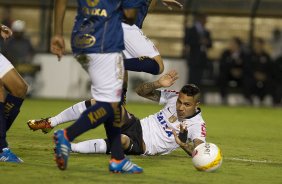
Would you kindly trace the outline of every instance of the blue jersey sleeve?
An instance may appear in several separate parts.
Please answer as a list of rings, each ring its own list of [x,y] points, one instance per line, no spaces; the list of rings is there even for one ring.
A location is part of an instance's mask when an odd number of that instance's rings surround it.
[[[146,4],[146,0],[122,0],[122,8],[126,9],[133,8],[137,8],[141,7],[145,2]]]

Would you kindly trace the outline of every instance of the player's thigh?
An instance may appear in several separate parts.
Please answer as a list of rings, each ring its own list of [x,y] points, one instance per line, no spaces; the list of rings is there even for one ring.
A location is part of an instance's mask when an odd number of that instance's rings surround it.
[[[9,92],[18,97],[24,97],[26,94],[28,86],[27,85],[23,78],[20,75],[15,69],[11,63],[2,55],[0,55],[0,75],[3,85]]]
[[[159,52],[152,41],[144,35],[141,29],[134,25],[134,26],[125,25],[123,24],[124,37],[125,49],[123,52],[125,56],[125,58],[133,58],[138,57],[145,56],[153,58],[161,54]]]
[[[108,54],[88,54],[89,59],[89,63],[87,65],[87,70],[90,76],[92,84],[91,88],[91,92],[94,99],[98,101],[109,102],[120,102],[121,98],[122,86],[123,82],[124,72],[123,59],[121,53],[112,53]]]

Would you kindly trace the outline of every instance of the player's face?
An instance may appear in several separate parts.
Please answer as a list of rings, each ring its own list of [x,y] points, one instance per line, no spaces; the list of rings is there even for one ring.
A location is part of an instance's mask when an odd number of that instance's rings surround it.
[[[180,92],[176,103],[176,107],[178,119],[180,119],[180,120],[190,116],[194,115],[199,104],[194,98],[193,96],[188,96],[185,94]]]

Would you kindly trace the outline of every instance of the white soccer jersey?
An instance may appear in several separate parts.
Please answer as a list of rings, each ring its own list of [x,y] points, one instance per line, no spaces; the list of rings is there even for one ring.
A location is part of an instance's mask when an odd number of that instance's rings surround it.
[[[178,97],[178,92],[167,90],[162,90],[161,95],[160,104],[165,104],[164,108],[155,114],[140,120],[142,128],[143,135],[143,139],[146,146],[146,150],[144,154],[147,155],[155,155],[160,154],[162,155],[167,154],[179,147],[175,140],[172,130],[175,130],[178,134],[180,130],[180,123],[184,123],[188,129],[188,133],[187,137],[190,142],[197,138],[205,142],[206,132],[206,128],[205,123],[201,115],[200,108],[194,116],[189,118],[182,121],[178,121],[177,117],[176,108],[176,101]]]

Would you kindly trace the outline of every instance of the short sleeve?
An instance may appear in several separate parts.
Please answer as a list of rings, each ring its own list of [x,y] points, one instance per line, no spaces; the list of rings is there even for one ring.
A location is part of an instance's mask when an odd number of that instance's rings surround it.
[[[196,124],[191,125],[193,126],[188,127],[188,140],[189,138],[192,142],[194,139],[198,139],[203,141],[206,142],[206,127],[205,123],[198,123]]]
[[[168,102],[172,99],[174,99],[174,103],[175,102],[175,98],[177,98],[179,93],[175,91],[171,90],[161,90],[161,95],[159,103],[159,104],[163,105],[161,104],[165,104],[170,103]]]

